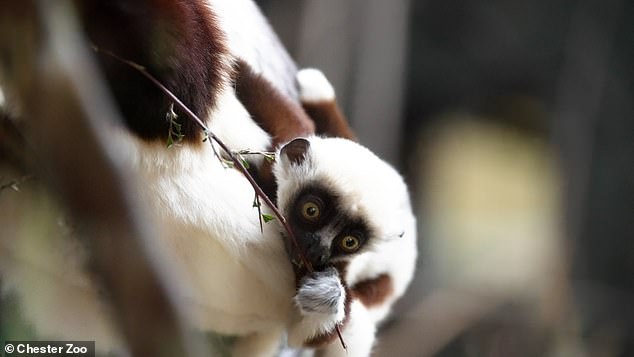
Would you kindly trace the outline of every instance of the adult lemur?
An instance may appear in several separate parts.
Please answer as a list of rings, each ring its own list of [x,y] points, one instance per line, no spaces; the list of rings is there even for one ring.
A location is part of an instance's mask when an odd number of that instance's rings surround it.
[[[276,56],[266,57],[272,48],[279,46],[255,6],[248,0],[197,0],[91,1],[85,0],[76,2],[87,36],[94,44],[143,65],[188,105],[233,150],[262,151],[277,147],[277,157],[272,169],[261,159],[253,160],[262,181],[276,194],[278,206],[287,217],[314,272],[309,273],[301,262],[300,253],[283,239],[284,235],[275,223],[266,224],[261,233],[257,210],[252,207],[254,191],[239,171],[227,168],[214,154],[212,147],[203,141],[203,133],[180,112],[181,144],[166,150],[165,143],[170,123],[164,119],[172,102],[144,78],[122,64],[105,57],[99,58],[110,88],[126,123],[108,136],[118,149],[127,152],[125,166],[140,177],[139,195],[164,233],[153,243],[169,253],[167,263],[175,269],[185,288],[176,292],[179,303],[186,308],[189,322],[200,329],[240,336],[233,349],[234,356],[274,356],[285,332],[291,346],[317,347],[327,356],[347,355],[335,337],[335,325],[340,325],[350,356],[367,356],[371,351],[377,323],[386,316],[392,303],[403,293],[412,276],[416,254],[416,229],[405,184],[398,173],[368,150],[352,141],[352,135],[334,105],[334,92],[323,76],[311,71],[300,72],[298,80],[303,108],[296,104],[297,92],[292,64],[278,48]],[[43,337],[96,340],[100,349],[118,348],[119,340],[102,307],[81,300],[95,297],[97,288],[81,273],[73,272],[68,278],[78,280],[67,292],[68,298],[43,303],[35,312],[25,303],[22,308]],[[77,326],[50,322],[46,312],[72,309],[77,306],[86,307],[82,314],[93,323]],[[20,267],[2,266],[4,278],[22,298],[32,293],[19,283]],[[80,258],[70,258],[69,266],[81,266]],[[340,136],[329,138],[313,135]]]

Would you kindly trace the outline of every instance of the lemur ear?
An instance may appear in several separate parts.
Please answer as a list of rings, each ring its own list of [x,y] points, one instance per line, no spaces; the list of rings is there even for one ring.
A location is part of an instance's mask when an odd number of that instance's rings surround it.
[[[292,164],[299,165],[303,163],[306,158],[306,154],[310,147],[310,143],[307,139],[303,138],[296,138],[283,146],[280,152],[281,155],[286,157]]]

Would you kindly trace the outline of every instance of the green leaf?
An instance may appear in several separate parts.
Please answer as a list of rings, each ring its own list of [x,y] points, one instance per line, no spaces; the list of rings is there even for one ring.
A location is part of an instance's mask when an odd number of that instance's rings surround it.
[[[168,148],[172,147],[174,144],[179,143],[183,140],[184,136],[181,131],[183,126],[175,120],[179,117],[174,111],[174,105],[172,102],[166,114],[166,119],[169,123],[167,145]]]
[[[239,158],[242,163],[243,166],[247,169],[251,168],[250,167],[250,165],[247,160],[242,157]]]
[[[265,223],[267,223],[275,219],[275,217],[271,215],[267,214],[262,214],[262,217]]]

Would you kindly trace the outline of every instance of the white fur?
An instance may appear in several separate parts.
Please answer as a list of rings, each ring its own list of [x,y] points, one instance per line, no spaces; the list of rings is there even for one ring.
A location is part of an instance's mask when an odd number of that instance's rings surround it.
[[[230,52],[236,57],[247,61],[255,72],[261,74],[285,94],[295,99],[298,97],[295,81],[296,66],[281,44],[267,21],[262,15],[256,4],[250,0],[207,0],[210,6],[217,14],[228,41]],[[271,53],[277,54],[272,57]]]
[[[354,300],[351,304],[350,318],[346,325],[342,331],[342,336],[347,346],[347,351],[343,349],[338,339],[326,347],[322,352],[321,356],[326,357],[369,357],[375,340],[376,326],[368,312],[367,308],[358,300]]]
[[[411,209],[407,188],[401,176],[390,165],[383,161],[365,147],[346,139],[310,137],[310,149],[304,165],[292,165],[281,156],[280,163],[275,165],[274,172],[279,184],[278,202],[283,206],[288,204],[292,193],[301,188],[304,183],[310,181],[331,183],[345,199],[350,210],[356,210],[368,217],[373,217],[373,227],[380,235],[380,241],[390,241],[404,232],[411,237],[415,237],[414,219]]]
[[[304,102],[314,102],[333,101],[335,98],[335,92],[333,87],[320,70],[311,68],[307,68],[299,71],[296,76],[298,81],[300,96],[300,100]]]
[[[336,325],[340,324],[345,316],[345,312],[342,308],[338,310],[337,314],[312,312],[312,313],[301,312],[295,320],[288,326],[288,345],[292,347],[301,347],[307,341],[318,336],[318,335],[332,332]]]
[[[163,145],[147,144],[130,137],[128,141],[137,141],[133,165],[141,168],[141,196],[154,213],[163,228],[164,240],[154,242],[170,254],[171,265],[178,269],[190,288],[188,293],[180,297],[190,311],[190,317],[198,327],[229,334],[243,334],[283,325],[290,309],[293,290],[293,278],[281,239],[272,239],[271,235],[277,236],[278,228],[267,223],[264,235],[260,230],[257,210],[252,207],[254,191],[243,175],[234,169],[226,168],[214,155],[212,148],[208,144],[198,148],[185,146],[166,149]],[[263,150],[268,141],[232,94],[223,95],[218,108],[213,114],[212,131],[219,127],[219,135],[233,150],[239,150],[247,142],[252,150]],[[240,136],[230,130],[229,119],[235,124]]]

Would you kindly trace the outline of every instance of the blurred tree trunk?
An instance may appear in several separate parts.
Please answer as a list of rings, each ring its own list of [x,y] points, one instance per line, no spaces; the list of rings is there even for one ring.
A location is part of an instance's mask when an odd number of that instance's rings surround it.
[[[156,266],[152,266],[148,254],[142,243],[149,241],[154,233],[131,195],[130,178],[120,172],[116,156],[109,150],[105,127],[118,116],[111,104],[87,42],[80,36],[71,1],[59,1],[52,2],[15,2],[4,5],[0,18],[0,50],[3,55],[4,83],[14,97],[20,99],[22,111],[20,115],[26,126],[25,131],[35,150],[30,169],[38,175],[47,188],[56,193],[77,222],[81,222],[81,235],[90,238],[87,242],[91,257],[89,265],[105,288],[115,316],[130,352],[135,356],[155,356],[200,355],[192,338],[186,339],[186,333],[165,287],[170,282],[158,274]],[[3,129],[2,134],[12,134]]]

